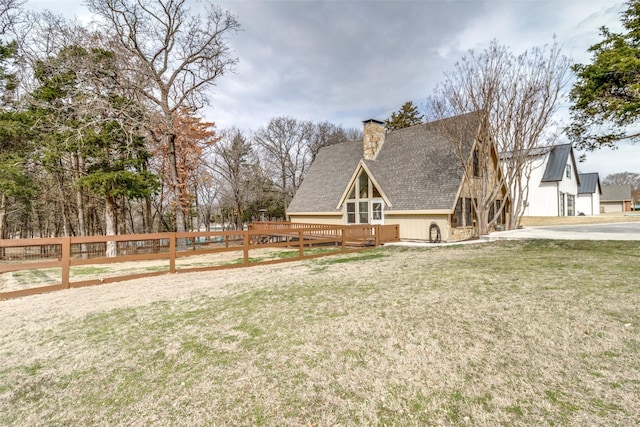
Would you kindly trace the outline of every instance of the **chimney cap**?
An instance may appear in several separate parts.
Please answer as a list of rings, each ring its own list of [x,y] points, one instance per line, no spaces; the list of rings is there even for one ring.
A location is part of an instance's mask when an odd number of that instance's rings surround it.
[[[383,125],[384,123],[385,122],[374,119],[368,119],[363,121],[364,124],[371,123],[380,124],[378,125]]]

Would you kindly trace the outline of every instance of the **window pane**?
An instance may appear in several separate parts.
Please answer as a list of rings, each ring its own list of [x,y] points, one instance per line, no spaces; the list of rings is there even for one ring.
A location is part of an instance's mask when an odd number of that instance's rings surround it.
[[[378,191],[377,187],[376,187],[372,185],[373,188],[372,189],[373,197],[376,198],[380,198],[381,196],[380,192]]]
[[[381,220],[382,218],[382,203],[380,202],[373,202],[372,205],[372,219],[375,220]]]
[[[462,199],[458,199],[456,204],[455,211],[453,218],[453,222],[452,226],[455,227],[462,227],[463,223],[462,222]]]
[[[469,198],[465,198],[465,226],[469,227],[470,226],[472,225],[471,217],[472,210],[472,206],[471,199]]]
[[[567,198],[567,215],[570,216],[575,216],[575,196],[573,195],[568,195]]]
[[[359,202],[359,223],[367,223],[369,222],[368,213],[368,207],[369,203],[367,202]]]
[[[355,183],[354,185],[351,189],[348,196],[348,199],[352,200],[356,198],[355,195]]]
[[[351,202],[347,203],[347,223],[348,223],[352,224],[356,222],[356,214],[355,210],[356,206],[354,202]]]
[[[369,181],[366,172],[362,171],[359,177],[359,198],[368,198],[369,188]]]

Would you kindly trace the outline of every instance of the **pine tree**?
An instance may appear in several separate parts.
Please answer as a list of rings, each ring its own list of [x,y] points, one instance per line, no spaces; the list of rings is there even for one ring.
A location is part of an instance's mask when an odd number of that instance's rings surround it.
[[[394,112],[385,122],[385,127],[387,131],[397,130],[423,123],[424,116],[420,114],[417,107],[410,101],[407,101],[398,112]]]

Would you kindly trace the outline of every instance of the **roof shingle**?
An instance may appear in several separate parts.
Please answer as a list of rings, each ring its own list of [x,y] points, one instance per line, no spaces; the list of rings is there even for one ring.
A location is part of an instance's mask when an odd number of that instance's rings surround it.
[[[437,125],[445,122],[436,122],[418,125],[390,132],[385,135],[385,140],[375,160],[362,160],[365,164],[389,200],[391,210],[414,210],[453,209],[463,175],[462,165],[455,153],[452,144],[437,129]],[[288,213],[305,212],[340,212],[336,208],[351,178],[363,156],[363,145],[362,140],[330,146],[321,149],[288,209]],[[469,150],[473,143],[479,124],[479,115],[472,113],[444,120],[459,120]]]

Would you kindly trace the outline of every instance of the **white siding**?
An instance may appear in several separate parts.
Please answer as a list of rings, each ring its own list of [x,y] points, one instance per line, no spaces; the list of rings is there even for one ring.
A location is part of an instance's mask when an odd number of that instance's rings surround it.
[[[578,213],[581,212],[588,216],[595,215],[599,215],[600,211],[600,195],[597,189],[596,193],[588,194],[579,194],[576,203],[576,209]]]
[[[564,213],[567,214],[567,195],[573,195],[575,198],[574,216],[577,214],[577,206],[578,200],[577,193],[578,189],[577,178],[578,171],[572,161],[572,155],[568,156],[567,164],[571,166],[571,176],[567,178],[565,169],[562,180],[557,182],[541,182],[549,159],[549,153],[535,159],[530,163],[531,171],[528,194],[524,216],[559,216],[561,212],[559,204],[560,202],[560,193],[565,193],[565,206]]]

